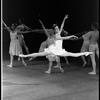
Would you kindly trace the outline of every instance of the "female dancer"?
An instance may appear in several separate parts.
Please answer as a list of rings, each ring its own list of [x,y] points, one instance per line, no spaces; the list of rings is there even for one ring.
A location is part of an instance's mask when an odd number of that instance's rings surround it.
[[[42,42],[41,46],[40,47],[39,52],[43,52],[46,47],[47,49],[50,45],[54,44],[54,39],[55,41],[54,36],[54,34],[53,29],[51,32],[47,32],[47,31],[42,22],[39,20],[45,32],[45,33],[47,36],[48,37],[46,41]],[[61,58],[55,55],[50,55],[52,54],[46,56],[46,57],[49,61],[49,67],[47,71],[44,72],[50,74],[51,73],[51,69],[54,61],[58,62],[57,63],[57,65],[53,67],[55,68],[59,68],[61,72],[64,72],[63,68],[61,68],[60,59]]]
[[[32,30],[32,32],[39,32],[39,33],[45,33],[47,37],[47,39],[41,43],[40,48],[39,48],[39,52],[43,52],[45,48],[47,48],[51,43],[50,41],[52,41],[52,38],[54,36],[54,32],[56,31],[54,29],[46,29],[41,21],[40,22],[41,23],[44,30],[41,29],[35,29],[35,30]],[[63,28],[61,34],[63,34],[64,36],[67,36],[69,33],[63,29]],[[65,61],[66,61],[66,64],[69,64],[67,57],[64,57]],[[30,62],[33,58],[30,58]],[[53,25],[54,26],[55,24]],[[45,30],[47,30],[45,31]],[[47,31],[47,32],[46,32]],[[59,58],[60,59],[60,58]]]
[[[88,52],[89,50],[89,39],[86,34],[88,32],[84,32],[86,33],[77,39],[75,40],[79,40],[83,39],[83,42],[80,52]],[[83,66],[84,68],[87,63],[85,58],[84,55],[82,56],[81,57],[83,61]],[[88,64],[89,62],[89,57],[88,59]],[[78,35],[77,33],[76,35]],[[80,32],[80,34],[81,34],[81,33]]]
[[[23,34],[19,33],[21,34],[17,34],[18,39],[20,44],[23,50],[24,49],[25,50],[27,54],[29,54],[29,50],[27,46],[26,47],[26,43],[25,43]],[[23,23],[21,19],[18,20],[19,25],[17,25],[16,29],[20,29],[18,30],[26,32],[24,31],[30,31],[31,30],[32,32],[32,29],[28,27],[24,24]],[[20,60],[20,57],[18,57],[18,60]]]
[[[73,53],[65,51],[65,49],[62,49],[62,44],[63,40],[72,39],[70,38],[75,38],[77,37],[73,35],[65,37],[61,37],[61,35],[60,35],[64,25],[64,23],[66,19],[67,17],[68,19],[68,15],[66,16],[65,16],[60,29],[59,30],[58,26],[56,26],[54,27],[56,32],[55,33],[55,42],[54,40],[55,43],[51,45],[46,49],[45,48],[44,52],[36,53],[34,53],[26,55],[21,54],[18,56],[23,57],[35,57],[42,56],[46,56],[51,54],[63,57],[70,56],[74,57],[78,57],[83,55],[87,56],[93,53],[91,52],[87,52],[77,53]]]
[[[19,54],[23,54],[22,49],[19,42],[18,37],[18,33],[21,33],[19,29],[16,29],[14,24],[12,24],[11,29],[3,22],[3,23],[6,28],[10,33],[10,40],[11,38],[9,50],[10,58],[10,64],[6,66],[11,67],[13,67],[13,60],[14,56],[18,56]],[[22,63],[26,66],[27,66],[23,58],[22,59]]]

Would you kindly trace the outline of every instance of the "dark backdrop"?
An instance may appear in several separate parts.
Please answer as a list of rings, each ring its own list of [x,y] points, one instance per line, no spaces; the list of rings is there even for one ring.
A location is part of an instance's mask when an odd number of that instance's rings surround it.
[[[33,29],[40,29],[42,28],[38,20],[39,19],[41,19],[43,22],[46,28],[51,28],[54,23],[56,23],[60,26],[65,14],[68,14],[69,16],[65,23],[64,29],[70,33],[73,34],[79,33],[83,31],[87,31],[90,30],[91,23],[94,22],[98,22],[99,20],[99,0],[64,0],[66,1],[60,0],[44,0],[46,1],[40,0],[3,0],[2,3],[2,11],[3,19],[9,27],[13,23],[19,22],[18,21],[18,19],[23,18],[24,18],[24,22],[25,24]],[[42,41],[43,41],[47,38],[46,37],[44,34],[34,33],[26,33],[28,34],[24,34],[26,44],[29,47],[30,53],[35,52],[37,52]],[[8,58],[9,56],[9,46],[10,38],[9,34],[6,29],[5,31],[3,28],[2,41],[3,39],[2,44],[3,56],[4,58]],[[75,42],[71,41],[67,40],[69,41],[64,41],[64,47],[67,51],[74,52],[79,52],[82,44],[82,40],[74,41]]]

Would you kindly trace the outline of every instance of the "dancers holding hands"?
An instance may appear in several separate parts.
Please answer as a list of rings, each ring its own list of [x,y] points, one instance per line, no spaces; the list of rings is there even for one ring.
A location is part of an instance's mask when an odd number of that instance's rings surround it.
[[[60,29],[59,28],[56,24],[54,27],[55,31],[55,37],[54,44],[52,44],[42,52],[29,54],[27,55],[20,54],[19,56],[22,57],[26,57],[24,58],[29,57],[35,57],[42,56],[46,56],[51,54],[63,57],[65,56],[78,57],[83,55],[87,56],[93,53],[91,52],[74,53],[68,52],[64,49],[62,49],[62,44],[63,40],[67,40],[73,38],[77,38],[77,37],[73,35],[64,37],[61,37],[61,32],[64,26],[65,21],[68,17],[68,15],[65,16]]]

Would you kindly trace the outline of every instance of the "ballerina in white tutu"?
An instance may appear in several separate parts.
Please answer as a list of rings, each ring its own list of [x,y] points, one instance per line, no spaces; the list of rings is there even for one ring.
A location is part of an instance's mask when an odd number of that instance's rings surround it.
[[[21,54],[18,56],[23,57],[35,57],[42,56],[46,56],[51,54],[52,56],[52,54],[55,55],[63,57],[70,56],[74,57],[78,57],[83,55],[87,56],[93,53],[91,52],[74,53],[68,52],[64,49],[62,49],[62,44],[63,40],[67,40],[73,38],[77,38],[77,37],[73,35],[64,37],[61,37],[61,32],[63,28],[65,20],[66,20],[67,17],[68,19],[68,15],[65,16],[60,29],[59,30],[58,26],[54,26],[56,32],[55,33],[55,39],[54,44],[50,45],[49,47],[44,50],[44,52],[34,53],[26,55]]]

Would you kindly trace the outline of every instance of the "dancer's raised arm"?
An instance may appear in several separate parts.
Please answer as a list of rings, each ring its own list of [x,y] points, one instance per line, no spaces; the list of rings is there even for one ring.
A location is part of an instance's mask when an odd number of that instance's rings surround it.
[[[60,28],[60,32],[59,30],[60,34],[64,26],[65,21],[68,17],[68,16],[67,14],[64,18]]]
[[[41,20],[38,21],[41,23],[41,24],[44,30],[47,37],[51,37],[50,36],[47,31],[47,30],[44,26]]]
[[[7,30],[10,32],[11,30],[6,24],[4,21],[2,21]]]

